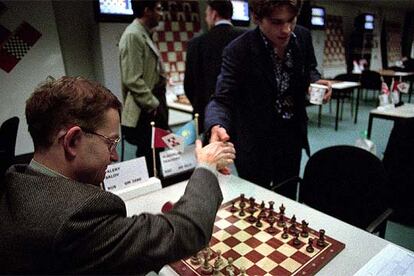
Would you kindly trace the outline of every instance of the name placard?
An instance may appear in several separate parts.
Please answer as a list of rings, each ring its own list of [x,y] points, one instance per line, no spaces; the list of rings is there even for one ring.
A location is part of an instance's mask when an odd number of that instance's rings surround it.
[[[138,185],[148,180],[149,177],[146,164],[145,157],[142,157],[130,160],[109,165],[107,168],[105,177],[104,182],[104,186],[105,190],[113,192],[121,190],[129,187]]]
[[[167,177],[196,168],[197,163],[194,150],[196,145],[189,145],[184,148],[184,152],[180,154],[178,151],[173,149],[161,152],[160,151],[161,171],[163,177]]]

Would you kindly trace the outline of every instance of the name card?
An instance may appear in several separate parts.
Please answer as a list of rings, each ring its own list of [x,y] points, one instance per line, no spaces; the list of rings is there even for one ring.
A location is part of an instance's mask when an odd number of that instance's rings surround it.
[[[106,191],[115,192],[124,189],[128,187],[139,185],[143,183],[149,179],[149,177],[146,164],[145,157],[141,157],[134,159],[130,160],[109,165],[107,168],[105,177],[104,182],[104,187]]]
[[[196,167],[197,163],[195,156],[195,145],[189,145],[184,148],[184,152],[180,154],[178,151],[173,149],[160,152],[161,172],[164,178],[173,175],[193,169]]]

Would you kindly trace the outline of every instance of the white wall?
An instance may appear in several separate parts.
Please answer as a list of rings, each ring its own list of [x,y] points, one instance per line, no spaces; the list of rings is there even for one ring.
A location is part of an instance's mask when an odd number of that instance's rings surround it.
[[[58,41],[58,37],[54,17],[52,6],[50,1],[7,1],[3,2],[8,8],[0,18],[0,24],[11,30],[15,30],[18,25],[24,20],[43,34],[32,48],[14,68],[9,74],[0,69],[0,95],[1,99],[0,118],[1,122],[13,116],[18,116],[20,120],[16,145],[16,155],[33,152],[33,144],[28,132],[24,113],[26,100],[31,94],[38,83],[46,79],[47,75],[60,76],[65,74],[62,56]]]

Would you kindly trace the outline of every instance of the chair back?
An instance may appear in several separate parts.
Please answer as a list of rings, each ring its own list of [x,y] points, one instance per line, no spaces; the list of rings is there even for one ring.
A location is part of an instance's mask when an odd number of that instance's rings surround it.
[[[344,145],[325,148],[319,151],[310,157],[306,165],[303,180],[300,187],[300,201],[312,207],[353,225],[364,229],[377,217],[383,213],[386,209],[385,190],[387,183],[387,178],[381,161],[374,155],[363,149],[352,146]]]
[[[376,90],[381,91],[382,82],[380,73],[379,73],[375,71],[368,70],[364,70],[361,74],[361,78],[360,80],[361,84],[361,88],[368,89]]]
[[[13,162],[15,155],[15,148],[18,128],[19,122],[19,117],[13,117],[3,122],[0,128],[0,175],[2,176],[7,169]]]
[[[334,77],[334,80],[343,81],[359,82],[360,78],[360,76],[353,74],[349,74],[345,73],[343,74],[339,74]]]

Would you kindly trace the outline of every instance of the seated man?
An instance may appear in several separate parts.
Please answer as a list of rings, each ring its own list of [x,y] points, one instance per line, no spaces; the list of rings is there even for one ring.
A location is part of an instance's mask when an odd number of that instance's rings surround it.
[[[108,89],[94,82],[81,78],[63,77],[55,81],[48,82],[38,87],[27,101],[26,114],[29,131],[33,139],[35,151],[34,156],[29,165],[15,165],[6,173],[5,182],[0,185],[0,273],[44,274],[115,273],[144,274],[149,271],[160,269],[163,265],[195,253],[207,245],[211,236],[215,216],[222,199],[222,195],[215,171],[233,162],[235,155],[233,144],[217,142],[202,148],[200,140],[196,145],[196,156],[199,164],[188,183],[184,194],[169,213],[156,215],[146,213],[126,218],[126,209],[123,201],[111,193],[101,190],[99,186],[104,178],[106,168],[111,162],[119,160],[115,147],[119,141],[119,134],[121,103]]]

